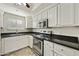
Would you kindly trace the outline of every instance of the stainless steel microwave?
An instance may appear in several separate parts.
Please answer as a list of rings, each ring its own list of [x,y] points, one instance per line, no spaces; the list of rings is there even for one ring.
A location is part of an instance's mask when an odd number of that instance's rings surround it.
[[[40,21],[39,24],[39,28],[48,28],[48,19],[43,19],[43,21]]]
[[[43,28],[48,28],[48,19],[45,19],[43,22]]]

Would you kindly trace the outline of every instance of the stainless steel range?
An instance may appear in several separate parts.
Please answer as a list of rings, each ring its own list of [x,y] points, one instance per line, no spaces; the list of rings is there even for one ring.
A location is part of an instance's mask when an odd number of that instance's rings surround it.
[[[43,37],[42,37],[39,35],[34,35],[33,38],[33,49],[34,53],[36,53],[38,55],[42,56],[43,54],[43,48],[44,44],[43,39],[44,41]]]
[[[49,40],[50,39],[50,35],[46,35],[49,33],[46,32],[45,32],[38,34],[34,34],[33,37],[33,49],[34,53],[39,54],[37,55],[43,56],[44,54],[44,40]]]
[[[35,53],[41,56],[44,54],[42,53],[43,51],[43,41],[39,40],[36,38],[34,38],[33,43],[33,48]]]

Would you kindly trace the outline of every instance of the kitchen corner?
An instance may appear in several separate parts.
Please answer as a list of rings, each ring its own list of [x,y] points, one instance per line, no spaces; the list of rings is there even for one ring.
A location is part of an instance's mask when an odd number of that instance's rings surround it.
[[[4,3],[0,4],[0,56],[79,56],[79,4],[73,3],[45,3],[47,4],[41,3],[11,3],[12,4],[7,3]]]

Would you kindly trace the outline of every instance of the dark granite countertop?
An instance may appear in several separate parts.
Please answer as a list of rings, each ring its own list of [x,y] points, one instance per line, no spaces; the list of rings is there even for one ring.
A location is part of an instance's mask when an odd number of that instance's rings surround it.
[[[62,35],[52,34],[52,38],[49,40],[46,41],[48,41],[59,44],[65,46],[78,50],[79,50],[79,47],[76,48],[69,45],[63,44],[64,41],[66,41],[66,40],[73,43],[77,43],[79,46],[79,42],[77,41],[78,39],[78,37],[68,36]],[[4,38],[17,36],[28,35],[33,35],[31,36],[35,37],[34,35],[34,34],[37,35],[44,34],[42,35],[46,34],[44,35],[51,35],[49,34],[42,33],[36,32],[20,32],[16,33],[1,33],[1,38]],[[45,40],[47,39],[36,37],[37,39],[41,40],[39,39]],[[61,44],[61,42],[57,42],[56,38],[57,39],[61,40],[59,41],[63,41]]]
[[[19,32],[17,33],[1,33],[1,38],[4,38],[17,36],[27,35],[31,35],[33,33],[31,32]]]

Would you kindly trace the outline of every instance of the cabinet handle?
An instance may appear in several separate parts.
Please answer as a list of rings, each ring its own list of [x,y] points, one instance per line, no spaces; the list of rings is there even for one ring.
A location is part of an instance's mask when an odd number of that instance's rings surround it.
[[[3,29],[3,27],[0,28]]]
[[[63,51],[63,49],[60,50]]]

